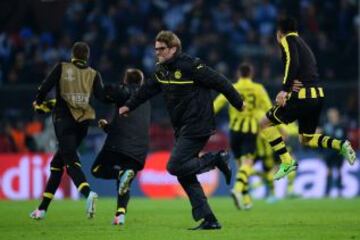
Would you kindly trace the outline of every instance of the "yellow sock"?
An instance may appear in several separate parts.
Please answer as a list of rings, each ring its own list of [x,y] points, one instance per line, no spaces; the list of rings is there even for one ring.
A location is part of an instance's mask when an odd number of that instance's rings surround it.
[[[251,197],[249,193],[245,194],[244,193],[243,200],[245,205],[248,205],[252,203],[252,201]]]
[[[273,181],[274,176],[273,172],[271,170],[267,172],[266,175],[266,180],[269,190],[270,194],[273,195],[275,194],[274,183],[274,179]]]
[[[287,177],[288,182],[287,185],[288,185],[287,187],[287,191],[288,193],[292,193],[294,190],[294,182],[296,175],[296,171],[292,171],[294,172],[289,173]]]
[[[252,167],[252,166],[244,164],[238,169],[238,171],[236,177],[236,181],[234,186],[234,190],[237,192],[243,192],[248,186],[248,180],[249,176],[251,176],[254,171]]]
[[[280,159],[282,163],[290,164],[292,160],[291,156],[287,150],[286,146],[278,129],[276,126],[272,126],[262,130],[262,132],[268,141],[272,148],[274,152],[278,154]]]
[[[310,141],[304,143],[304,145],[308,146],[312,148],[326,148],[333,149],[339,151],[340,151],[341,147],[341,146],[344,141],[339,140],[325,135],[319,134],[314,134],[312,135],[303,135],[306,137],[311,137]]]

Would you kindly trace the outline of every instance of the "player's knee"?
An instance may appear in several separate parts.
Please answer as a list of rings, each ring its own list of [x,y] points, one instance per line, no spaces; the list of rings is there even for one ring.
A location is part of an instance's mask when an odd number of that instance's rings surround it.
[[[299,135],[299,140],[300,144],[304,145],[305,146],[309,145],[309,143],[312,138],[313,137],[309,136]]]
[[[179,171],[178,165],[173,163],[172,161],[169,161],[167,165],[167,171],[172,175],[177,176],[179,172],[178,169]]]
[[[63,173],[63,168],[64,167],[60,166],[54,164],[50,164],[50,171],[56,173]]]
[[[271,123],[267,117],[265,115],[260,121],[259,123],[260,129],[264,129],[270,126],[271,124]]]
[[[76,162],[78,166],[80,164],[78,155],[77,154],[75,151],[62,151],[61,154],[61,156],[65,165],[74,165]]]
[[[101,166],[102,165],[96,165],[98,166],[93,166],[91,170],[92,175],[96,178],[101,178],[102,175],[100,170]]]
[[[78,160],[76,161],[67,161],[66,164],[66,168],[69,169],[74,169],[76,168],[81,169],[81,164]]]
[[[248,156],[241,159],[241,165],[250,166],[254,165],[253,164],[253,158]]]

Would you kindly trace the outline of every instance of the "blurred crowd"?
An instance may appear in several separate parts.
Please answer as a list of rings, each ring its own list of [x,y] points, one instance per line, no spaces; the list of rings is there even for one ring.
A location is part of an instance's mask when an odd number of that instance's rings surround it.
[[[147,75],[151,72],[155,64],[153,44],[154,37],[160,30],[167,29],[174,31],[180,36],[185,52],[201,58],[208,64],[232,79],[239,62],[247,60],[256,66],[256,79],[266,85],[280,84],[282,73],[279,51],[274,34],[277,20],[281,15],[291,15],[299,20],[300,33],[309,44],[317,57],[321,80],[340,84],[356,81],[358,76],[358,32],[360,24],[360,17],[357,11],[358,0],[333,0],[329,1],[311,0],[288,1],[284,0],[245,0],[239,1],[191,0],[134,0],[58,1],[54,0],[40,1],[5,1],[12,9],[11,13],[16,14],[17,4],[23,6],[13,25],[3,27],[0,33],[0,87],[31,85],[36,86],[42,81],[50,69],[56,62],[70,59],[70,49],[73,43],[80,40],[88,42],[91,47],[91,65],[100,71],[105,82],[119,82],[125,68],[135,66],[144,70]],[[52,149],[53,145],[46,131],[47,121],[37,118],[10,122],[0,121],[0,152],[43,150]],[[47,11],[35,10],[39,4],[59,4],[57,15],[52,18],[59,20],[45,22],[41,14],[48,18]],[[354,96],[354,116],[357,117],[357,100]]]
[[[83,40],[89,43],[92,48],[91,65],[100,70],[106,81],[118,81],[123,69],[129,66],[138,66],[148,73],[153,69],[154,61],[153,39],[157,32],[163,29],[169,29],[176,32],[181,38],[186,52],[202,58],[211,66],[231,77],[240,60],[249,59],[255,63],[261,80],[265,82],[280,78],[281,74],[279,53],[274,36],[276,21],[280,16],[287,14],[294,16],[299,20],[301,34],[310,45],[316,54],[322,80],[353,80],[357,78],[357,31],[360,25],[356,0],[334,0],[330,1],[310,0],[291,1],[279,0],[208,1],[200,0],[191,1],[169,0],[125,0],[79,1],[67,1],[60,19],[61,27],[54,30],[43,29],[43,20],[37,22],[37,17],[26,18],[30,13],[21,15],[25,18],[22,24],[0,34],[0,84],[38,84],[56,61],[69,59],[71,46],[74,41]],[[28,4],[35,1],[22,1]]]

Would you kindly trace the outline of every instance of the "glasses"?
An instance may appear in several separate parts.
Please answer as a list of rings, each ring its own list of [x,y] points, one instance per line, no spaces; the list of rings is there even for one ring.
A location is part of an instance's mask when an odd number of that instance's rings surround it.
[[[156,50],[154,51],[164,51],[166,49],[170,47],[158,47],[154,49]]]

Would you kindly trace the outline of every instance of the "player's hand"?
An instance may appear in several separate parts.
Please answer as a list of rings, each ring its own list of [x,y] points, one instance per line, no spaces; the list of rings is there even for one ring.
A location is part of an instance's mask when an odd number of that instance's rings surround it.
[[[108,123],[106,119],[100,119],[98,122],[98,127],[103,129],[103,127],[104,129],[107,124],[108,126]]]
[[[32,104],[34,111],[39,114],[43,114],[51,112],[51,109],[47,107],[44,103],[38,104],[37,104],[35,100]]]
[[[33,109],[35,110],[35,106],[37,105],[36,101],[33,101],[32,104]]]
[[[244,100],[242,106],[241,111],[244,111],[246,108],[246,104]]]
[[[119,114],[120,116],[124,116],[127,117],[130,110],[129,109],[127,106],[123,106],[119,108]]]
[[[292,87],[292,91],[295,92],[299,92],[302,87],[303,87],[303,83],[300,81],[296,79],[297,80],[294,80]]]
[[[282,91],[281,91],[277,94],[276,98],[276,102],[278,105],[283,107],[284,106],[285,106],[287,98],[288,92]]]

